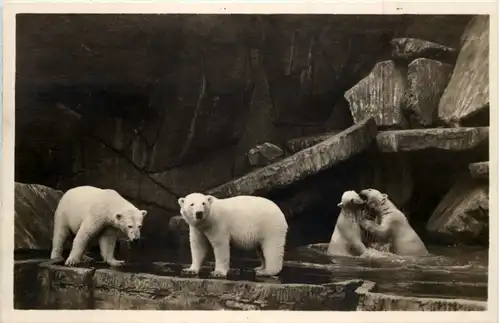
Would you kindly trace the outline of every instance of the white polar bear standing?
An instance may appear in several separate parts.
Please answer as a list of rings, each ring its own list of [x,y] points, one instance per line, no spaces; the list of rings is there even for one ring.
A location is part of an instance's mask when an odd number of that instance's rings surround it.
[[[215,259],[215,268],[211,275],[217,277],[226,277],[230,264],[230,243],[236,247],[248,250],[256,249],[261,261],[261,266],[255,268],[257,276],[273,276],[279,274],[282,270],[286,237],[288,228],[288,224],[282,211],[274,202],[262,197],[242,195],[223,199],[219,199],[213,196],[199,193],[192,193],[178,200],[182,216],[188,224],[190,229],[190,244],[192,260],[191,266],[183,271],[198,274],[207,252],[210,244],[213,248]]]
[[[341,209],[341,210],[336,223],[335,228],[328,246],[327,253],[331,255],[340,256],[359,256],[365,254],[368,249],[362,241],[361,229],[359,223],[361,217],[363,213],[363,207],[365,203],[355,191],[351,190],[343,193],[341,201],[338,205]]]
[[[359,195],[365,200],[368,207],[374,211],[380,220],[380,225],[370,220],[365,219],[360,222],[361,226],[380,239],[384,241],[389,241],[390,245],[390,251],[396,255],[405,256],[424,256],[429,253],[425,245],[409,223],[405,215],[391,202],[386,194],[371,188],[360,191]]]
[[[120,266],[125,262],[115,259],[114,252],[119,231],[125,233],[130,241],[139,240],[143,219],[148,211],[140,210],[113,190],[96,188],[91,186],[80,186],[68,190],[62,197],[55,212],[51,259],[62,259],[63,244],[71,232],[75,235],[70,253],[64,265],[73,266],[81,262],[88,244],[94,237],[98,237],[101,256],[105,262],[112,266]]]

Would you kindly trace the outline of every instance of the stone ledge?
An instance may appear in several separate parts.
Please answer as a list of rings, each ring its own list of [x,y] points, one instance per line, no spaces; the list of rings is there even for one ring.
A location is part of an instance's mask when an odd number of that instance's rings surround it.
[[[469,170],[472,178],[479,179],[489,179],[489,161],[484,161],[486,162],[481,162],[471,163],[469,166]]]
[[[376,283],[369,281],[366,281],[354,291],[359,297],[357,309],[359,311],[445,311],[487,311],[487,302],[461,299],[450,299],[415,297],[398,296],[380,293],[376,293]]]
[[[297,181],[331,167],[340,162],[348,159],[354,155],[368,148],[375,138],[377,130],[375,122],[373,118],[366,118],[357,124],[312,146],[282,160],[262,168],[258,169],[232,181],[226,183],[210,190],[207,193],[221,198],[230,196],[263,194],[275,188],[285,187]]]
[[[463,128],[436,128],[403,130],[381,131],[376,135],[376,145],[379,151],[384,152],[393,152],[416,151],[428,149],[435,149],[449,151],[462,151],[475,148],[482,144],[487,144],[489,137],[489,127],[465,127]],[[287,141],[287,148],[290,152],[295,153],[324,141],[332,135],[327,133],[320,135],[295,138]]]
[[[477,147],[482,144],[487,144],[489,137],[489,127],[478,127],[476,128],[444,128],[422,129],[409,130],[389,131],[380,132],[376,138],[378,149],[382,152],[402,152],[419,151],[429,149],[435,149],[447,151],[460,151],[469,150]]]

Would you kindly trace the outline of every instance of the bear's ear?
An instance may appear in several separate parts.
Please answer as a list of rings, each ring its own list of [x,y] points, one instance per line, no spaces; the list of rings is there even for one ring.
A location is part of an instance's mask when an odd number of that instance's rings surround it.
[[[123,214],[116,214],[115,216],[116,220],[121,220],[123,216],[121,215]]]
[[[146,216],[148,212],[145,210],[141,210],[141,213],[144,218]]]
[[[342,202],[341,202],[337,204],[338,207],[342,207],[343,203],[342,205]]]
[[[213,202],[214,198],[213,196],[209,195],[205,196],[207,197],[207,201],[211,204]]]
[[[179,198],[178,201],[179,206],[182,207],[183,207],[185,200],[185,198]]]

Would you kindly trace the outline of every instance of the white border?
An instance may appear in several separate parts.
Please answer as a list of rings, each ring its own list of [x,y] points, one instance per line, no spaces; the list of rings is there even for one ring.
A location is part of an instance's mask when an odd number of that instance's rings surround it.
[[[4,2],[3,31],[3,135],[0,174],[1,183],[0,196],[0,221],[2,230],[0,234],[1,257],[0,286],[4,296],[0,300],[0,322],[150,322],[157,321],[182,322],[344,322],[498,322],[498,189],[498,152],[497,148],[498,126],[498,75],[498,1],[479,2],[445,1],[436,2],[430,1],[368,1],[302,2],[294,1],[273,3],[251,2],[244,3],[226,2],[202,2],[166,3],[139,1],[118,2],[114,1],[61,2],[41,3],[13,0]],[[141,311],[98,310],[76,311],[59,310],[51,311],[14,311],[12,298],[13,284],[13,262],[12,255],[14,236],[14,185],[14,90],[15,68],[15,13],[35,13],[260,13],[381,14],[490,14],[490,104],[491,108],[490,145],[490,234],[488,312],[320,312],[250,311],[246,312],[228,311]]]

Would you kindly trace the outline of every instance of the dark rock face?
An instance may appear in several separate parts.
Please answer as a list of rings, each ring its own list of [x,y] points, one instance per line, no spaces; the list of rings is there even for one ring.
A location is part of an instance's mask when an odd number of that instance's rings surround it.
[[[371,73],[352,88],[345,93],[345,97],[349,102],[353,118],[356,123],[367,117],[373,117],[378,125],[388,127],[395,126],[402,128],[406,128],[406,121],[401,111],[406,85],[406,75],[398,67],[394,61],[385,61],[376,64]]]
[[[473,117],[475,120],[480,113],[481,117],[475,121],[476,125],[489,125],[489,29],[490,25],[488,16],[475,16],[462,36],[462,46],[459,53],[453,73],[447,87],[442,96],[439,105],[439,119],[444,123],[452,126],[466,122]]]
[[[14,206],[15,210],[15,228],[14,249],[50,249],[52,245],[53,225],[54,214],[58,204],[64,192],[51,189],[42,185],[33,185],[29,184],[15,183],[15,202]]]
[[[452,188],[444,197],[432,215],[427,224],[427,229],[432,236],[444,242],[460,244],[481,244],[488,245],[489,241],[489,185],[486,183],[479,183],[470,178],[469,174],[465,174],[462,178],[459,178]]]
[[[438,61],[424,58],[419,58],[410,63],[408,67],[408,87],[403,108],[410,124],[417,128],[423,128],[431,126],[435,124],[439,102],[442,94],[448,83],[452,70],[452,66]]]
[[[391,57],[390,40],[396,38],[422,39],[459,49],[459,37],[471,16],[315,15],[59,15],[21,15],[17,16],[16,104],[16,181],[43,184],[61,190],[84,184],[115,189],[125,197],[152,211],[149,220],[161,227],[178,211],[177,198],[193,191],[203,192],[240,178],[252,170],[245,154],[260,143],[270,142],[284,148],[289,139],[328,133],[337,134],[372,114],[380,127],[404,127],[404,120],[400,111],[406,72],[387,60]],[[374,82],[380,94],[366,99],[366,93],[371,85],[365,84],[357,90],[357,105],[378,104],[374,111],[362,110],[353,115],[344,94],[369,74],[378,62],[378,76],[388,79]],[[278,182],[295,182],[301,176]],[[389,102],[378,107],[382,97]],[[284,178],[288,176],[285,171],[277,171]],[[274,180],[264,185],[269,190]],[[155,226],[154,235],[162,233]],[[300,147],[296,146],[290,152],[297,152]]]
[[[397,38],[390,41],[392,52],[392,58],[400,60],[404,60],[408,62],[418,58],[426,58],[452,64],[456,61],[457,53],[455,49],[425,40],[409,38]]]

